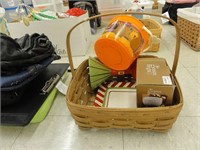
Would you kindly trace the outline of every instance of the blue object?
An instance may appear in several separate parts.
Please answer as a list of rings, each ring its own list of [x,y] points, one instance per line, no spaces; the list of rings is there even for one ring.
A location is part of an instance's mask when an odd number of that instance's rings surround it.
[[[50,64],[54,61],[54,57],[52,56],[50,56],[50,57],[44,60],[39,63],[30,66],[25,70],[16,74],[8,76],[2,76],[1,74],[0,81],[1,91],[10,91],[18,89],[23,86],[30,82],[32,80],[36,77],[37,77],[39,73],[40,73]]]

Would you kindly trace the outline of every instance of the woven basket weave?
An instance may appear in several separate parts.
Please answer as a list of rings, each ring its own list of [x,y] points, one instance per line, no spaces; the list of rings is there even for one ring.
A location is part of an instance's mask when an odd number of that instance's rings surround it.
[[[178,115],[182,108],[183,103],[183,99],[180,87],[176,79],[175,74],[178,60],[180,45],[180,37],[178,28],[175,22],[169,19],[175,25],[177,33],[176,40],[177,38],[176,47],[176,52],[174,58],[174,63],[172,69],[172,75],[175,81],[176,88],[175,89],[173,101],[175,105],[163,107],[141,108],[109,108],[97,107],[93,106],[95,98],[96,91],[93,91],[90,86],[89,77],[88,59],[82,62],[76,70],[74,70],[70,46],[70,35],[72,30],[82,23],[96,17],[91,17],[81,22],[76,25],[68,32],[66,42],[68,57],[72,74],[72,79],[69,85],[66,97],[66,102],[71,114],[74,119],[76,124],[81,128],[96,128],[100,129],[111,128],[121,128],[125,129],[128,128],[142,130],[152,130],[161,132],[166,131],[171,128],[173,124],[176,120]],[[140,14],[144,14],[162,17],[162,16],[154,14],[148,13],[138,13]],[[124,14],[132,14],[129,12],[122,13],[114,13],[115,15]],[[113,14],[107,14],[95,16],[97,17],[101,16],[114,15]],[[153,57],[151,56],[144,56],[147,57]]]
[[[178,19],[177,22],[180,29],[181,38],[190,46],[193,50],[200,51],[200,24],[197,24],[190,21],[179,16],[178,15]]]
[[[140,20],[152,33],[154,35],[159,38],[161,38],[162,26],[161,27],[160,23],[153,19],[140,19]],[[159,50],[160,44],[161,43],[156,43],[158,44],[153,44],[148,51],[153,52],[157,52]]]

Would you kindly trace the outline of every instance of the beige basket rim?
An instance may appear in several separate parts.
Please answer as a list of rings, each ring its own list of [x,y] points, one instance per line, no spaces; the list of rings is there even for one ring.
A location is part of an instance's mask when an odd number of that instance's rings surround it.
[[[162,28],[161,24],[156,21],[155,19],[150,18],[146,18],[144,19],[139,19],[142,21],[147,21],[152,22],[157,26],[157,30],[162,30]]]

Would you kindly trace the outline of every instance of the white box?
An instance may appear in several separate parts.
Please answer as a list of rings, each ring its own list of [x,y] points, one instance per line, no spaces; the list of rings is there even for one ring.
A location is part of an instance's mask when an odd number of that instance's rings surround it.
[[[34,8],[38,8],[43,7],[46,9],[51,10],[57,12],[63,12],[63,5],[64,7],[63,3],[63,0],[32,0],[33,6]]]
[[[97,5],[100,12],[103,8],[104,11],[104,9],[108,10],[109,9],[122,8],[123,6],[123,1],[125,0],[97,0]]]
[[[18,38],[23,36],[26,34],[30,34],[37,33],[41,34],[43,33],[48,37],[55,47],[57,54],[61,56],[67,56],[66,47],[66,36],[68,32],[74,25],[88,17],[88,13],[78,17],[59,19],[43,21],[31,21],[29,27],[25,26],[22,22],[12,23],[8,23],[8,29],[10,32],[12,38]],[[90,45],[91,39],[91,32],[89,23],[88,21],[78,26],[76,29],[72,31],[70,41],[72,53],[72,56],[81,56],[85,55]]]

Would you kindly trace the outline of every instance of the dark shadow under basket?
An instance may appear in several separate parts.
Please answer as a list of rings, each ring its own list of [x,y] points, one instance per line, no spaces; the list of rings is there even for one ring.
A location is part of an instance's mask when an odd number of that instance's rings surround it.
[[[183,104],[183,99],[181,90],[178,82],[175,76],[175,73],[178,60],[180,45],[180,36],[178,28],[176,28],[178,33],[176,37],[177,39],[176,50],[173,67],[171,72],[175,82],[176,86],[173,99],[174,103],[172,106],[159,107],[143,108],[111,108],[97,107],[93,106],[94,101],[96,92],[91,89],[89,79],[89,75],[88,60],[83,61],[75,71],[73,67],[73,63],[72,59],[70,46],[69,42],[70,36],[71,31],[77,26],[82,23],[89,20],[89,18],[74,26],[67,36],[67,44],[68,54],[70,65],[72,72],[72,79],[69,85],[67,94],[66,99],[67,105],[76,124],[81,128],[96,128],[100,129],[113,128],[127,129],[125,128],[144,130],[152,130],[161,132],[166,131],[172,127],[178,116],[182,108]],[[162,17],[162,16],[154,14],[146,13],[140,13],[145,14]],[[177,27],[176,23],[173,20],[169,19],[173,24]],[[123,14],[121,13],[113,13],[116,14]],[[129,15],[130,13],[124,13]],[[105,15],[111,15],[107,14]]]

